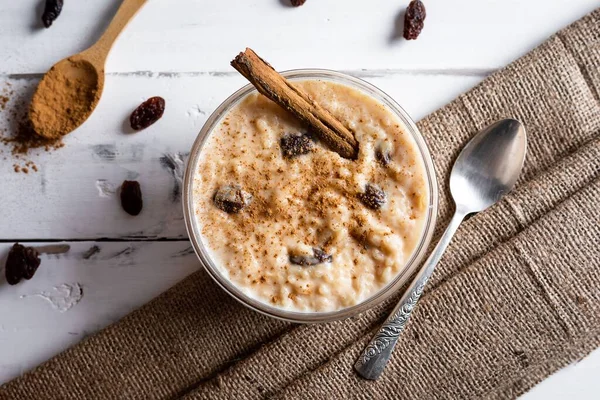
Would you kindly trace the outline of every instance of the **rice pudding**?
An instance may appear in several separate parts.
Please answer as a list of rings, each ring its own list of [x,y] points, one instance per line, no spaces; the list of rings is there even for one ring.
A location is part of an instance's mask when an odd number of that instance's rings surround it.
[[[422,237],[430,197],[424,163],[416,144],[397,115],[369,95],[345,85],[324,80],[306,80],[292,82],[351,129],[359,143],[359,154],[356,160],[345,159],[318,142],[304,126],[279,106],[258,93],[249,94],[229,111],[212,130],[201,151],[193,178],[193,207],[202,242],[220,273],[245,294],[272,306],[291,311],[306,312],[325,312],[338,310],[355,305],[374,295],[403,270]]]

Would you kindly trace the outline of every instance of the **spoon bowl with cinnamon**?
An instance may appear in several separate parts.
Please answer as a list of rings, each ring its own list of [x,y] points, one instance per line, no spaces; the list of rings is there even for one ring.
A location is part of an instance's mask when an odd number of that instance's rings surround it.
[[[43,77],[33,97],[29,111],[29,118],[36,133],[47,139],[55,140],[73,131],[84,123],[94,111],[99,101],[103,91],[105,78],[105,64],[109,51],[119,35],[128,23],[147,0],[124,0],[110,25],[101,38],[90,48],[78,54],[71,56],[56,63]]]

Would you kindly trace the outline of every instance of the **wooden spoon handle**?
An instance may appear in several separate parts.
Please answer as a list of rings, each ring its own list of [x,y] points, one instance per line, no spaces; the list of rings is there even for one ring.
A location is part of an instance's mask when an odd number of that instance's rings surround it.
[[[91,59],[95,63],[97,68],[103,69],[105,61],[112,46],[120,34],[129,22],[147,1],[148,0],[124,0],[110,24],[102,36],[92,47],[85,51],[87,58]]]

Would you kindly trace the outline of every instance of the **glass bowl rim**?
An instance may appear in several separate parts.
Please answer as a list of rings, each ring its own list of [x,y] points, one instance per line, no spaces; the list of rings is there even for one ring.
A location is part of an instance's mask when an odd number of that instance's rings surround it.
[[[280,73],[289,80],[299,80],[322,79],[346,85],[372,97],[383,104],[401,119],[417,146],[422,157],[429,191],[429,198],[427,219],[417,246],[403,268],[393,279],[371,296],[352,306],[333,311],[321,312],[299,312],[271,306],[244,293],[219,272],[218,268],[214,265],[202,241],[195,215],[193,196],[194,173],[205,142],[225,114],[248,95],[256,91],[253,85],[248,84],[237,90],[219,105],[209,117],[198,134],[192,146],[185,170],[182,198],[184,216],[187,233],[193,248],[203,267],[216,283],[232,297],[250,309],[271,317],[295,323],[315,323],[330,322],[354,316],[374,307],[392,296],[401,286],[405,284],[421,263],[430,244],[437,219],[439,194],[436,174],[432,158],[425,140],[413,120],[393,98],[372,84],[361,79],[342,72],[324,69],[295,69]]]

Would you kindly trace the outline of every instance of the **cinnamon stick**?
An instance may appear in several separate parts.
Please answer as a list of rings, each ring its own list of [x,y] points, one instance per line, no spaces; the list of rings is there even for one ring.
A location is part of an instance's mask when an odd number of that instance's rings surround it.
[[[310,127],[330,148],[344,158],[355,159],[358,153],[358,143],[352,132],[330,113],[315,102],[310,96],[288,81],[278,73],[265,61],[261,58],[251,49],[247,48],[244,52],[240,53],[231,63],[233,67],[251,82],[259,92],[279,105]]]

